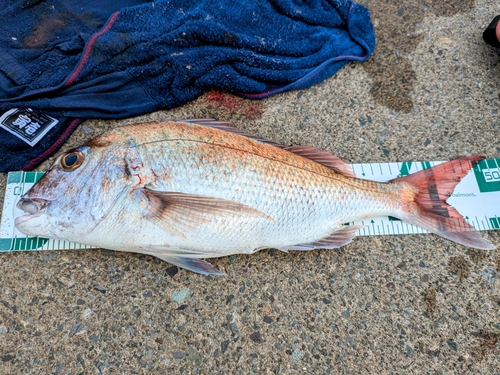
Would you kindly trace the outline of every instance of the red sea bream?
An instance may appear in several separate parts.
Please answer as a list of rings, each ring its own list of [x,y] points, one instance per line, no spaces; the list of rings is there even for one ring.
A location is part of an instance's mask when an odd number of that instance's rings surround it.
[[[199,120],[185,120],[184,122],[146,123],[119,127],[95,138],[82,146],[59,155],[44,177],[28,191],[17,206],[28,213],[16,219],[16,226],[25,234],[67,240],[109,249],[149,254],[181,267],[203,274],[221,274],[212,265],[202,259],[241,253],[248,254],[264,248],[276,248],[284,251],[337,248],[351,242],[358,227],[343,223],[384,215],[390,215],[464,245],[482,249],[495,248],[490,242],[480,236],[446,200],[460,180],[483,157],[464,157],[385,183],[380,183],[356,178],[347,164],[330,154],[309,146],[287,147],[253,137],[221,123]]]

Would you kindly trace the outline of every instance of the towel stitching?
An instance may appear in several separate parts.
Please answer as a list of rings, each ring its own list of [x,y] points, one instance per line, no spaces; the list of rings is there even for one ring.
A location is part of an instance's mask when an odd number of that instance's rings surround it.
[[[85,48],[83,55],[79,63],[72,74],[69,77],[64,85],[65,87],[69,86],[74,83],[74,82],[83,69],[83,68],[90,56],[90,53],[93,46],[98,37],[106,33],[111,28],[115,21],[119,13],[120,12],[115,12],[111,17],[103,29],[97,33],[93,35],[89,42]]]

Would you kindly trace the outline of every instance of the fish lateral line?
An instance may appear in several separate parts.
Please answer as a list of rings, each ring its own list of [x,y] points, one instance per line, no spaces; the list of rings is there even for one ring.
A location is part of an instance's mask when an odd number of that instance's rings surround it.
[[[335,155],[326,151],[321,151],[318,147],[305,145],[287,146],[281,144],[273,141],[257,137],[236,128],[230,126],[225,122],[215,122],[211,119],[201,119],[199,124],[190,122],[169,122],[165,123],[157,122],[151,123],[156,125],[163,124],[173,127],[177,124],[180,127],[187,125],[191,128],[195,127],[200,131],[209,129],[216,134],[200,135],[211,138],[206,140],[191,138],[168,138],[165,135],[163,138],[139,143],[134,142],[134,146],[128,146],[128,148],[135,148],[152,144],[171,142],[186,142],[203,144],[246,153],[252,155],[276,162],[280,162],[284,164],[304,171],[308,171],[321,176],[327,177],[328,175],[307,169],[276,158],[273,158],[245,149],[214,141],[217,136],[222,137],[224,134],[226,138],[230,135],[236,138],[236,142],[239,138],[259,147],[266,146],[276,150],[283,150],[312,162],[318,164],[343,176],[356,178],[351,166]],[[134,137],[128,133],[127,134],[130,139]],[[122,128],[122,132],[126,132]]]
[[[140,146],[146,145],[151,143],[164,142],[177,142],[182,141],[203,144],[246,153],[264,159],[275,162],[320,176],[336,180],[340,180],[339,176],[346,177],[353,179],[370,182],[376,182],[374,181],[364,180],[354,176],[355,177],[346,176],[339,172],[334,170],[329,167],[301,155],[294,153],[291,151],[271,145],[254,141],[255,142],[262,146],[276,147],[276,149],[286,151],[295,156],[299,156],[308,161],[315,164],[320,165],[333,174],[322,173],[293,164],[285,161],[270,157],[247,150],[217,143],[213,143],[205,141],[189,139],[175,138],[177,139],[169,139],[154,141],[143,143]],[[342,182],[349,181],[347,179]]]

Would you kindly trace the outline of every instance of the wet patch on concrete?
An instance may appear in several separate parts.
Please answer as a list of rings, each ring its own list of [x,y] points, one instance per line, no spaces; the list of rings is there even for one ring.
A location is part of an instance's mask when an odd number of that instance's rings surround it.
[[[476,338],[477,344],[472,350],[472,355],[475,359],[480,360],[484,359],[488,355],[493,354],[495,350],[499,340],[498,339],[499,335],[497,333],[481,330],[478,332],[472,332],[472,335]]]
[[[484,260],[488,257],[488,253],[486,251],[477,249],[470,248],[466,250],[466,253],[471,261],[475,264],[479,264],[480,262]]]
[[[453,15],[470,11],[474,6],[474,0],[453,1],[447,2],[435,0],[427,0],[419,2],[403,3],[394,0],[376,1],[371,0],[364,3],[370,10],[372,14],[372,20],[375,26],[377,44],[375,52],[371,59],[362,65],[370,75],[372,82],[371,94],[378,103],[396,111],[408,113],[413,107],[410,93],[417,78],[410,61],[410,55],[424,38],[424,34],[418,32],[418,27],[427,15],[442,17],[449,17]]]
[[[432,316],[434,312],[437,305],[437,292],[435,289],[431,289],[426,292],[424,297],[425,309],[425,314],[429,316]]]
[[[469,268],[469,264],[463,257],[459,255],[460,256],[455,256],[450,258],[448,262],[448,264],[450,271],[458,276],[460,280],[465,280],[470,274]]]

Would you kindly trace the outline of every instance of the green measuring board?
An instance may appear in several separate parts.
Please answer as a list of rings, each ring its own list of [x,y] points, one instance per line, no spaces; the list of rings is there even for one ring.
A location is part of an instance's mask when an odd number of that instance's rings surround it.
[[[478,163],[462,180],[457,186],[447,202],[456,208],[476,230],[493,230],[500,229],[500,159],[485,159]],[[371,164],[355,164],[351,165],[357,177],[383,182],[429,168],[442,163],[442,161],[428,161],[424,162],[383,163]],[[374,219],[353,222],[348,224],[365,225],[365,228],[359,230],[357,235],[373,235],[406,234],[429,233],[421,228],[403,222],[393,217],[379,217]]]
[[[476,230],[495,230],[500,229],[500,159],[486,159],[477,164],[456,187],[448,202],[456,208]],[[0,225],[0,251],[52,250],[91,249],[91,246],[73,243],[68,241],[26,236],[15,228],[14,218],[23,214],[22,210],[17,209],[16,204],[23,195],[44,174],[40,172],[9,172],[8,177],[3,208]],[[443,162],[427,162],[352,164],[352,168],[357,177],[372,180],[383,182],[429,168]],[[393,217],[376,217],[371,219],[346,223],[350,225],[365,225],[358,231],[357,235],[392,235],[428,233],[423,229],[403,222]]]
[[[15,228],[14,221],[16,217],[20,216],[23,212],[16,207],[17,203],[24,194],[43,176],[44,172],[10,172],[8,175],[3,209],[0,224],[0,252],[11,251],[46,250],[61,250],[66,249],[71,250],[93,248],[92,246],[84,245],[62,240],[26,236]]]

